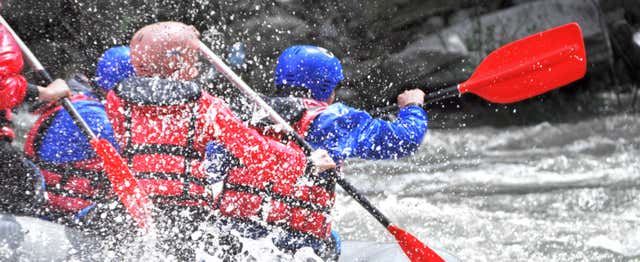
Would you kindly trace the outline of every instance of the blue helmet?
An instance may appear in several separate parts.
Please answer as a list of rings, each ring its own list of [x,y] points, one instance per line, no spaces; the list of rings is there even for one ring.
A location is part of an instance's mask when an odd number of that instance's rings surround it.
[[[123,80],[135,74],[130,57],[130,48],[126,46],[116,46],[105,51],[98,61],[96,72],[96,84],[107,91],[111,90],[116,85]]]
[[[344,79],[341,63],[331,52],[323,48],[314,46],[299,45],[297,46],[292,46],[283,51],[278,60],[275,70],[275,86],[291,86],[309,89],[314,99],[321,101],[325,101],[330,97],[332,92],[339,82]]]

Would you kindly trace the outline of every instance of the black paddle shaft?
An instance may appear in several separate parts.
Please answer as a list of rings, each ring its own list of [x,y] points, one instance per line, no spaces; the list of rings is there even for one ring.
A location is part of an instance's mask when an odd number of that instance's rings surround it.
[[[425,104],[433,103],[444,99],[455,97],[459,95],[458,84],[453,86],[442,89],[440,89],[434,92],[428,92],[425,98]]]
[[[69,114],[74,122],[81,130],[86,137],[90,140],[96,138],[96,136],[75,108],[69,98],[65,97],[66,98],[61,99],[61,104]],[[50,75],[46,70],[42,69],[43,70],[37,70],[40,75],[45,79],[48,84],[52,83],[53,79]]]
[[[454,85],[446,88],[440,89],[436,91],[432,92],[428,92],[425,97],[425,104],[429,104],[445,99],[455,97],[460,95],[458,88],[458,85]],[[377,109],[376,112],[381,113],[395,111],[397,111],[399,108],[397,104],[393,104],[388,106]]]
[[[360,192],[352,185],[342,177],[338,173],[335,169],[329,170],[331,176],[336,179],[336,182],[354,199],[366,210],[379,222],[386,228],[391,224],[390,220],[378,209]],[[308,155],[314,150],[298,133],[293,132],[289,135],[293,136],[297,144],[298,144],[303,148],[304,152]]]
[[[391,224],[390,220],[379,210],[360,192],[342,177],[337,174],[336,170],[332,170],[332,175],[337,178],[337,183],[366,210],[379,222],[386,228]]]

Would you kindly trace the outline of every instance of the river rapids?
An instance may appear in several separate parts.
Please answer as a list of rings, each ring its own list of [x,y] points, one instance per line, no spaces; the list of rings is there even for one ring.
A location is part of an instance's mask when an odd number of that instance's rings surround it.
[[[530,126],[502,128],[486,127],[430,130],[417,154],[409,158],[391,161],[349,161],[342,170],[347,179],[367,194],[378,207],[393,221],[431,246],[442,248],[456,255],[464,261],[603,261],[640,259],[640,150],[640,116],[620,114],[569,123],[543,123]],[[335,227],[346,240],[392,241],[390,234],[343,192],[338,198],[334,213]]]

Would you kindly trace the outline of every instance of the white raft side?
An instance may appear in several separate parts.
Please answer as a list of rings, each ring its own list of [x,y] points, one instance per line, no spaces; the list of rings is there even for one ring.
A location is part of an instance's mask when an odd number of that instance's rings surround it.
[[[73,246],[67,237],[65,231],[65,227],[61,225],[41,220],[37,218],[16,216],[15,219],[20,225],[24,234],[24,239],[21,246],[17,250],[20,258],[35,262],[40,261],[61,261],[67,258]]]
[[[382,243],[370,241],[342,241],[342,252],[339,261],[344,262],[392,262],[410,262],[410,261],[398,245],[397,243]],[[461,261],[459,258],[444,250],[436,248],[431,248],[447,262],[457,262]]]

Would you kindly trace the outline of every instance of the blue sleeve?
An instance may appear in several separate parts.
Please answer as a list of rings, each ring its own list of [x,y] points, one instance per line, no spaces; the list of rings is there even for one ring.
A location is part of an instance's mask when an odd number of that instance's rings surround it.
[[[57,163],[85,160],[96,156],[88,140],[77,126],[73,122],[66,110],[63,109],[57,112],[42,142],[39,153],[42,160]],[[94,133],[100,138],[104,138],[111,142],[119,152],[119,147],[114,138],[114,132],[105,111],[104,107],[99,101],[73,101],[74,106]]]
[[[398,120],[391,122],[373,118],[366,112],[349,107],[339,103],[330,106],[314,120],[307,134],[307,141],[315,148],[321,148],[327,150],[336,161],[341,161],[347,158],[378,159],[394,159],[407,156],[415,152],[418,148],[427,130],[427,114],[420,106],[408,106],[401,109],[398,115]]]
[[[228,173],[232,168],[240,166],[240,161],[230,152],[221,144],[215,141],[210,141],[207,145],[205,149],[205,159],[203,163],[205,170],[205,172],[208,177],[208,182],[213,184],[221,181],[225,178]]]

